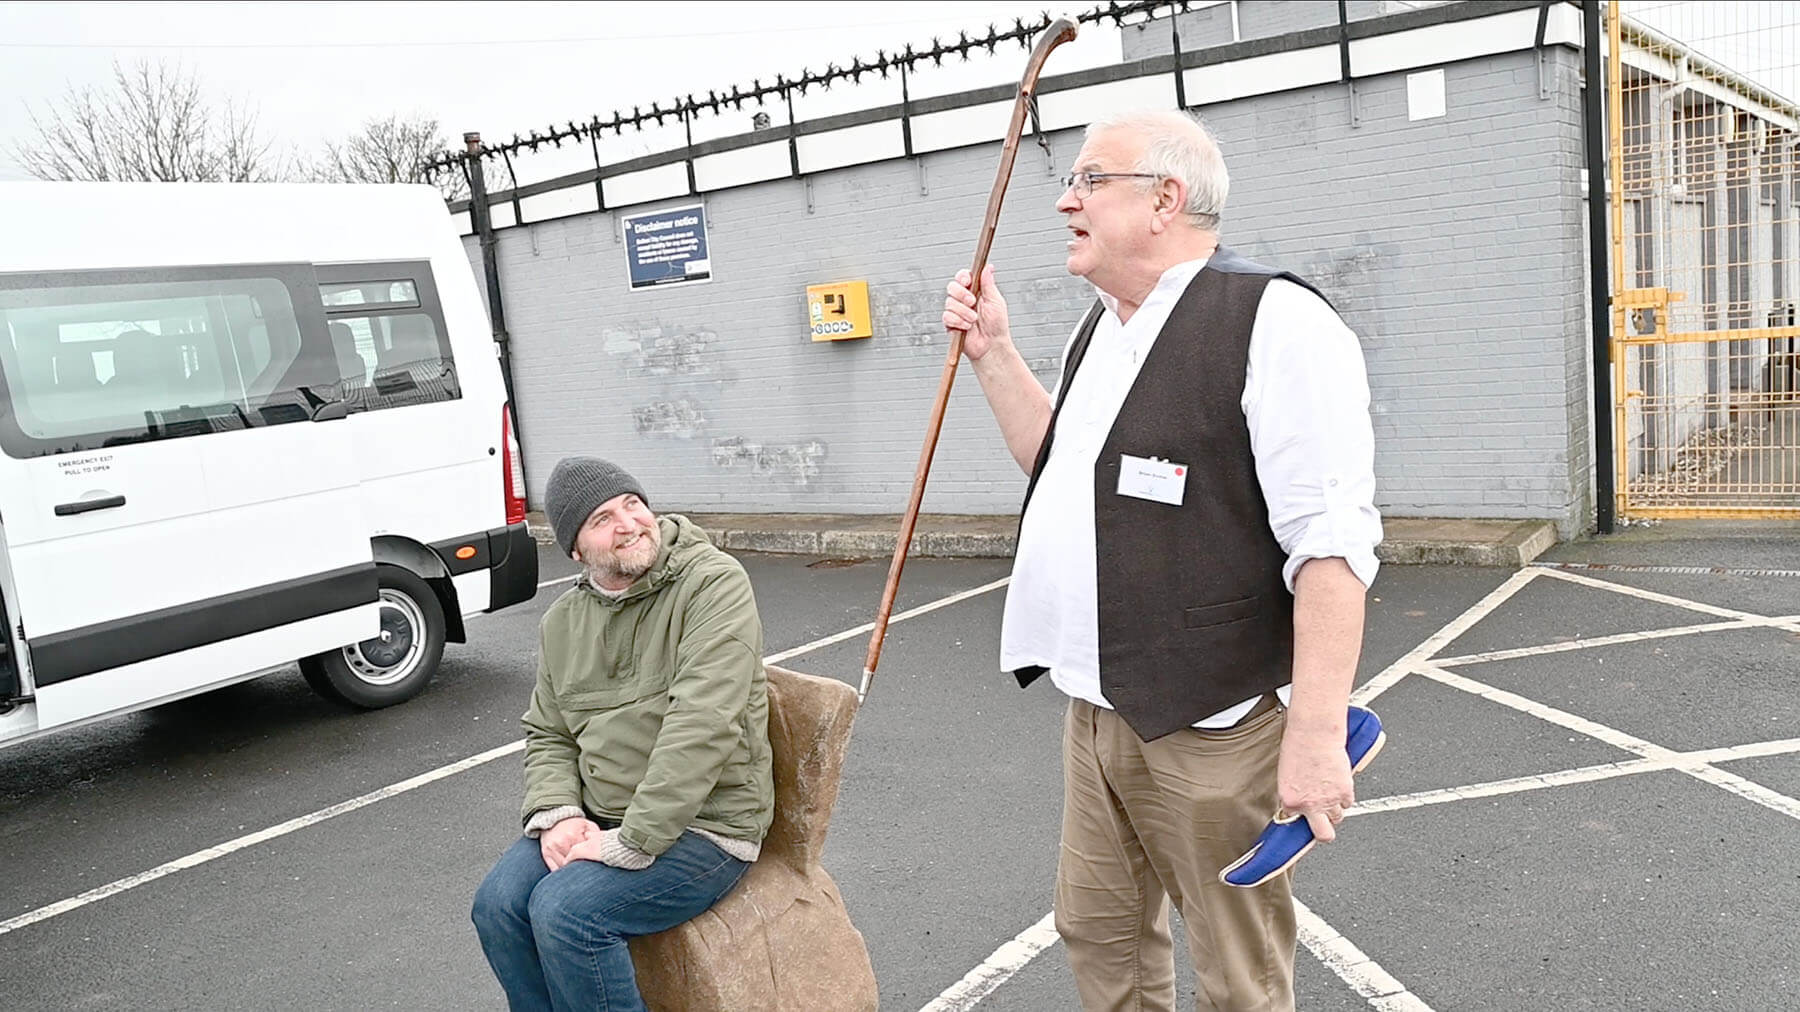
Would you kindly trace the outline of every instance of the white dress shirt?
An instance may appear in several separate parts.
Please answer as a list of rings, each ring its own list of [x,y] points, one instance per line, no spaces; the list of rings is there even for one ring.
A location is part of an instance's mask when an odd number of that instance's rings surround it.
[[[1242,406],[1273,536],[1288,557],[1282,575],[1291,592],[1298,569],[1310,558],[1342,557],[1367,589],[1379,567],[1374,550],[1382,539],[1381,518],[1374,506],[1373,440],[1366,372],[1359,340],[1326,303],[1301,286],[1276,277],[1265,288],[1253,326]],[[1100,292],[1105,309],[1056,422],[1052,454],[1039,478],[1021,526],[1002,625],[1001,668],[1046,667],[1060,691],[1110,710],[1099,679],[1094,472],[1098,454],[1141,367],[1175,305],[1207,261],[1203,259],[1172,266],[1127,323],[1119,320],[1117,300]],[[1231,726],[1251,710],[1258,696],[1195,723],[1200,728]],[[1291,694],[1291,683],[1276,690],[1285,706]]]

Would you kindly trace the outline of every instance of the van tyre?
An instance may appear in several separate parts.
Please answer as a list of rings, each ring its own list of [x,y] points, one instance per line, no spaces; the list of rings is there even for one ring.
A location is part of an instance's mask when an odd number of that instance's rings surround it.
[[[381,631],[375,638],[301,660],[300,668],[309,686],[327,699],[363,709],[376,709],[406,701],[421,692],[434,676],[446,642],[446,620],[438,596],[421,578],[404,568],[378,564]]]

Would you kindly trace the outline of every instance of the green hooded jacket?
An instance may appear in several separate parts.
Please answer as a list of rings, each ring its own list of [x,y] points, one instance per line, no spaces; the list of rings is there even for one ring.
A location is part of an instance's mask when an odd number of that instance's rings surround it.
[[[761,623],[747,574],[736,560],[713,546],[702,530],[682,516],[670,513],[657,518],[663,543],[652,569],[615,600],[601,594],[584,577],[553,604],[542,620],[539,673],[524,723],[526,732],[524,820],[540,809],[577,804],[592,815],[619,821],[621,841],[642,852],[661,855],[689,826],[760,844],[773,819],[773,792]]]

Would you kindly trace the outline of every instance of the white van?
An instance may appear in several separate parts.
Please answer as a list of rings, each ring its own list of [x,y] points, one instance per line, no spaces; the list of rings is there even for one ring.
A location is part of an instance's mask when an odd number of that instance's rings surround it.
[[[537,549],[526,529],[523,472],[495,347],[468,257],[436,190],[423,186],[0,183],[0,646],[0,744],[173,700],[299,662],[308,682],[324,695],[358,707],[383,707],[414,696],[432,677],[446,642],[464,640],[463,617],[529,600],[537,589]]]

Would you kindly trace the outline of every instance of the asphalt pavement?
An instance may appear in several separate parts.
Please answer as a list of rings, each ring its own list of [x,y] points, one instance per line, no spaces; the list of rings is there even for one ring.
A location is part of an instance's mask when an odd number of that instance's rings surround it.
[[[1359,807],[1338,843],[1314,850],[1297,869],[1304,936],[1297,967],[1301,1009],[1779,1009],[1800,989],[1800,691],[1800,555],[1791,531],[1630,529],[1615,539],[1558,546],[1529,568],[1385,566],[1373,590],[1358,693],[1383,715],[1391,741],[1358,782]],[[388,711],[347,712],[313,696],[295,670],[0,752],[0,1006],[9,1009],[501,1009],[466,913],[476,883],[517,832],[519,718],[532,679],[537,619],[564,585],[550,584],[531,603],[472,621],[425,695]],[[1005,559],[918,559],[908,562],[895,614],[986,586],[961,601],[896,621],[854,736],[825,859],[871,952],[885,1009],[925,1009],[988,960],[981,1010],[1076,1009],[1064,952],[1038,926],[1050,909],[1060,797],[1058,739],[1064,702],[1046,682],[1021,691],[996,666]],[[870,621],[887,562],[741,554],[759,595],[770,655],[808,647]],[[789,657],[783,665],[856,684],[868,638],[858,633]],[[545,581],[572,573],[571,564],[545,552]],[[1181,968],[1182,1005],[1192,1007],[1192,974]]]

